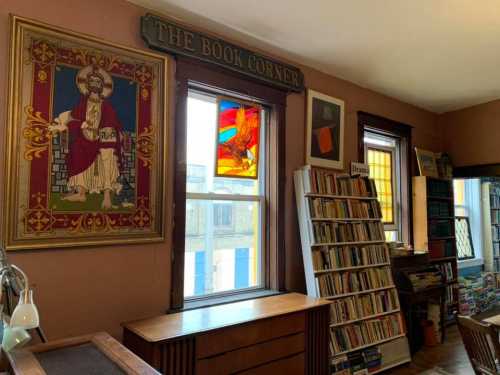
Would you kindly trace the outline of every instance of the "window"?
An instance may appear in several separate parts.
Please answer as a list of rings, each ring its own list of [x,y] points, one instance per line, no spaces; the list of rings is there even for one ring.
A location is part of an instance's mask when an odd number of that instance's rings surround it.
[[[387,241],[402,241],[401,226],[401,178],[400,145],[398,138],[371,131],[364,131],[365,159],[369,167],[370,173],[370,177],[374,179],[376,185],[378,198],[382,212],[382,222],[383,222]]]
[[[265,150],[268,110],[263,107],[260,114],[261,124],[258,179],[215,177],[215,163],[217,120],[217,92],[192,88],[188,90],[187,107],[187,140],[186,157],[187,161],[186,190],[185,254],[184,265],[184,298],[203,297],[252,288],[260,288],[264,286],[265,264],[264,260],[266,253],[264,224],[266,216],[266,206],[265,185],[267,168],[266,163]]]
[[[454,199],[455,231],[457,250],[459,260],[476,259],[481,258],[482,240],[481,196],[480,179],[453,179]]]

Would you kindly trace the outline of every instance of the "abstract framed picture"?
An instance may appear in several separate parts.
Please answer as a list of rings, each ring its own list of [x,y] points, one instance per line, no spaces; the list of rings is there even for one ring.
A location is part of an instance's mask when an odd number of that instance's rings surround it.
[[[307,103],[307,121],[306,154],[306,164],[316,165],[317,166],[338,169],[343,169],[344,125],[344,101],[312,90],[308,88]]]
[[[64,30],[23,18],[11,16],[11,43],[8,112],[8,127],[6,139],[6,189],[4,197],[3,244],[7,250],[133,243],[160,241],[164,240],[164,222],[167,124],[166,107],[166,58],[159,55],[120,46],[88,36]]]
[[[423,176],[438,178],[439,176],[435,153],[431,151],[425,150],[415,147],[415,151],[418,165],[419,169],[420,175]]]
[[[217,99],[217,127],[216,142],[215,165],[215,177],[225,177],[257,179],[258,177],[260,139],[259,138],[261,123],[262,110],[261,106],[255,103],[219,96]]]

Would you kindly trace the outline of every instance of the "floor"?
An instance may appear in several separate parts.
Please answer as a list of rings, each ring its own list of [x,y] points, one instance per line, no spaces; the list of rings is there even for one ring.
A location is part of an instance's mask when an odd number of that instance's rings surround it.
[[[415,375],[430,369],[437,367],[441,368],[447,372],[454,375],[473,375],[474,373],[470,364],[457,327],[455,324],[447,328],[445,342],[441,345],[430,348],[423,347],[420,351],[415,354],[410,364],[393,369],[383,373],[389,375]]]

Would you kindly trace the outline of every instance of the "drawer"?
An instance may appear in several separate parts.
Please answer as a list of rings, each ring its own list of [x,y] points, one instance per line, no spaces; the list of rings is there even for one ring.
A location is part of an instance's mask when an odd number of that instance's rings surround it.
[[[305,331],[305,312],[296,313],[275,317],[242,324],[242,325],[219,329],[211,332],[199,335],[196,339],[196,358],[200,359],[224,353],[233,350],[271,340],[277,338]]]
[[[198,360],[196,364],[196,375],[210,375],[219,374],[224,375],[231,374],[258,367],[268,363],[299,354],[304,352],[305,346],[305,337],[304,333],[298,333],[293,335],[275,339],[225,353],[214,357]]]
[[[302,353],[297,355],[283,359],[241,372],[237,375],[268,375],[272,374],[281,375],[305,375],[305,355]]]

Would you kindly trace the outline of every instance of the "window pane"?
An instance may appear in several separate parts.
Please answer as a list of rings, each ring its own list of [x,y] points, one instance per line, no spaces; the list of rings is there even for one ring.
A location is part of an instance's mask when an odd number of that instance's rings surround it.
[[[370,172],[370,177],[374,179],[376,185],[378,197],[381,206],[382,214],[382,221],[385,223],[394,223],[393,190],[393,186],[392,152],[380,149],[368,148],[367,155]]]
[[[188,114],[187,119],[187,182],[186,191],[196,193],[208,193],[258,195],[261,185],[260,180],[228,178],[214,177],[215,173],[215,161],[216,139],[217,128],[216,124],[217,118],[217,108],[216,97],[209,95],[191,91],[188,96],[187,105]],[[261,152],[260,158],[261,164],[259,169],[262,170],[262,162],[263,156]],[[265,116],[264,110],[261,117]]]
[[[260,273],[262,256],[260,242],[260,201],[222,201],[187,199],[186,205],[185,280],[184,293],[185,297],[197,296],[214,293],[260,286]]]
[[[398,241],[398,232],[396,231],[385,231],[385,238],[387,242],[393,242]]]

